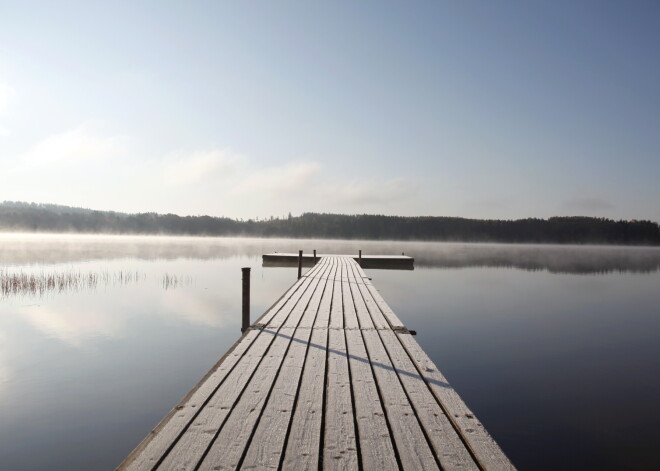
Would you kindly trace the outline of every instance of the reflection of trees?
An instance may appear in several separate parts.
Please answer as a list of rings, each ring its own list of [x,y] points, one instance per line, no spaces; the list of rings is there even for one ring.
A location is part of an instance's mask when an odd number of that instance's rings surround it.
[[[454,249],[430,251],[416,259],[416,267],[453,268],[480,267],[496,267],[522,269],[532,271],[546,270],[553,273],[592,274],[618,272],[647,273],[660,271],[660,249],[654,248],[605,247],[585,246],[520,246],[488,244],[452,244]]]
[[[252,256],[257,264],[261,264],[261,254],[275,252],[296,252],[301,249],[310,254],[314,248],[321,254],[356,254],[361,249],[364,255],[397,255],[403,252],[415,258],[415,267],[420,268],[506,267],[530,270],[545,270],[555,273],[593,273],[626,272],[646,273],[660,271],[660,248],[646,247],[504,244],[331,240],[256,238],[225,238],[125,236],[86,236],[4,235],[0,241],[0,265],[19,265],[115,259],[167,260],[186,259],[209,260]]]

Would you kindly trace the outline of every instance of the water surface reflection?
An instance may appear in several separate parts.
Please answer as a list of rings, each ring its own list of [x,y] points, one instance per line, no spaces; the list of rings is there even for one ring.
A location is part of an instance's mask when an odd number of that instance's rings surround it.
[[[7,273],[139,273],[139,282],[98,284],[94,288],[0,297],[0,462],[5,469],[113,469],[238,338],[240,327],[240,267],[252,266],[252,318],[266,310],[295,279],[295,268],[262,268],[261,253],[303,250],[331,253],[399,254],[403,252],[416,258],[415,271],[367,270],[378,289],[408,327],[418,331],[417,339],[520,469],[578,468],[583,469],[660,468],[655,446],[660,437],[660,412],[655,404],[660,394],[660,315],[660,248],[645,248],[343,241],[145,237],[0,235],[0,271]],[[169,273],[188,281],[165,290],[164,277]]]

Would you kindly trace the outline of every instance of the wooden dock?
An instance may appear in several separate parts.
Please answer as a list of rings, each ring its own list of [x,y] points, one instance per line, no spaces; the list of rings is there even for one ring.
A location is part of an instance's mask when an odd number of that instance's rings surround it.
[[[300,279],[259,319],[122,463],[119,470],[232,470],[236,469],[337,470],[355,470],[514,469],[511,463],[380,295],[362,269],[351,257],[323,256],[314,267]]]
[[[350,258],[359,262],[362,268],[389,269],[393,269],[414,270],[414,258],[409,256],[401,255],[402,256],[384,255],[325,255],[323,254],[315,255],[307,253],[302,255],[302,260],[303,266],[314,266],[319,259],[325,257],[341,257]],[[271,253],[262,255],[263,266],[268,267],[278,267],[297,266],[298,262],[299,254],[293,253]]]

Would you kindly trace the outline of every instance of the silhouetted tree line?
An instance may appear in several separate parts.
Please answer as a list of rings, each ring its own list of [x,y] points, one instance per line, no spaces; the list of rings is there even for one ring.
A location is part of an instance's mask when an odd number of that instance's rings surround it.
[[[306,213],[298,217],[274,218],[263,220],[238,220],[222,217],[198,216],[184,216],[150,213],[130,214],[107,211],[99,211],[55,205],[13,202],[0,203],[0,230],[11,231],[192,235],[319,238],[413,240],[518,242],[523,243],[578,243],[660,245],[660,226],[655,222],[633,220],[629,221],[587,217],[554,217],[547,219],[532,218],[515,220],[483,220],[452,217],[409,217],[374,215],[349,215]]]

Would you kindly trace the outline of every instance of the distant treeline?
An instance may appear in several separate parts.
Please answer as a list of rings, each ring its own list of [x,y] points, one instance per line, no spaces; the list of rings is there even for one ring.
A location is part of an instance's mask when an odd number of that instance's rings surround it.
[[[275,237],[393,240],[417,240],[534,243],[585,243],[641,245],[660,245],[660,226],[652,221],[629,221],[587,217],[554,217],[547,219],[532,218],[515,220],[483,220],[452,217],[409,217],[374,215],[349,215],[306,213],[300,216],[259,220],[238,220],[222,217],[198,216],[184,216],[150,213],[130,214],[107,211],[100,211],[56,205],[13,202],[0,203],[0,231],[73,232],[86,233],[148,234]]]

